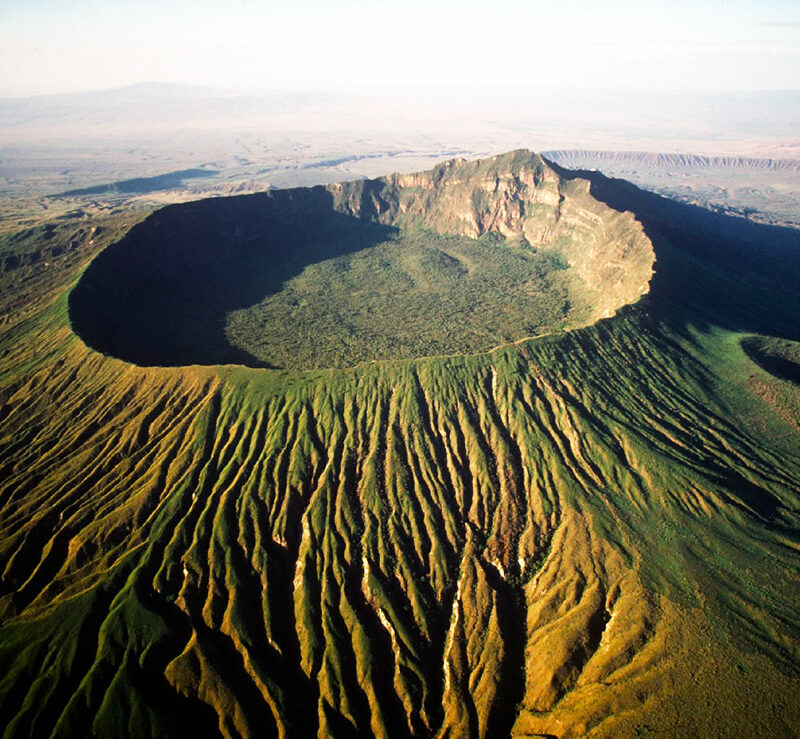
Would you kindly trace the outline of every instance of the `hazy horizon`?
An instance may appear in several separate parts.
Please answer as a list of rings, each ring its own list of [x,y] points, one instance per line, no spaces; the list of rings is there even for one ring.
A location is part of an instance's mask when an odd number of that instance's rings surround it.
[[[332,97],[360,97],[377,98],[403,93],[422,98],[428,95],[454,100],[463,99],[462,95],[477,92],[507,95],[526,91],[568,95],[606,94],[637,95],[681,95],[703,97],[734,97],[742,95],[775,94],[800,94],[800,81],[797,87],[775,88],[722,89],[640,88],[615,88],[611,87],[586,89],[576,86],[557,86],[520,84],[475,87],[471,85],[395,85],[380,87],[366,87],[337,90],[309,87],[287,88],[259,86],[234,86],[212,85],[190,82],[173,82],[157,79],[143,79],[138,81],[97,87],[45,92],[9,92],[0,87],[0,100],[22,100],[28,98],[89,95],[141,89],[154,91],[158,88],[176,92],[181,90],[214,95],[245,96],[280,95],[326,95]]]
[[[350,0],[329,7],[315,0],[298,8],[286,2],[257,3],[235,0],[222,6],[212,1],[160,3],[150,0],[83,1],[11,0],[0,7],[0,60],[6,73],[0,87],[2,97],[94,91],[153,81],[240,90],[359,92],[386,87],[421,91],[459,86],[596,90],[661,90],[711,93],[800,89],[800,7],[789,1],[756,2],[745,0],[699,4],[683,0],[653,9],[625,0],[600,8],[584,0],[555,8],[549,3],[500,0],[489,9],[475,2],[462,3],[456,16],[442,1],[406,3],[402,8],[387,2],[365,4]]]
[[[195,1],[8,0],[0,6],[0,61],[6,74],[0,79],[0,190],[7,193],[56,192],[209,166],[222,172],[219,178],[290,186],[419,169],[452,155],[476,157],[519,148],[637,151],[789,159],[800,158],[796,121],[800,105],[800,10],[789,2],[678,2],[654,9],[626,0],[599,7],[582,0],[559,6],[539,1],[499,0],[490,6],[467,0],[455,12],[440,0],[411,0],[400,8],[383,0],[368,3],[344,0],[332,7],[315,0],[298,7],[287,2]]]

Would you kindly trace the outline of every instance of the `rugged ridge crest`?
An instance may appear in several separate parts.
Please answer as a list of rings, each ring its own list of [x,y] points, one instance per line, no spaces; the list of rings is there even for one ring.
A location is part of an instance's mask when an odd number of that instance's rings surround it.
[[[487,233],[497,233],[509,239],[520,239],[535,247],[558,249],[593,294],[594,319],[610,316],[623,305],[633,302],[647,292],[655,260],[652,244],[631,212],[617,212],[591,196],[589,180],[563,178],[539,155],[524,149],[476,161],[451,159],[426,172],[392,175],[378,179],[328,185],[337,210],[362,218],[370,218],[387,225],[420,226],[441,233],[477,237]]]

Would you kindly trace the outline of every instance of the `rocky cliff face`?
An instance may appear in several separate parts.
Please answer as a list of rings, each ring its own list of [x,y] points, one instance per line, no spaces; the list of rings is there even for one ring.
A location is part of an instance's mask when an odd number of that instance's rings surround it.
[[[623,305],[633,302],[647,292],[655,258],[652,245],[633,215],[616,211],[592,197],[587,179],[561,177],[540,155],[521,150],[478,161],[450,160],[427,172],[390,176],[379,179],[328,185],[336,209],[351,215],[401,227],[418,226],[440,232],[476,238],[492,231],[512,240],[523,240],[536,248],[558,250],[575,271],[590,294],[590,301],[594,307],[593,319],[610,316]]]

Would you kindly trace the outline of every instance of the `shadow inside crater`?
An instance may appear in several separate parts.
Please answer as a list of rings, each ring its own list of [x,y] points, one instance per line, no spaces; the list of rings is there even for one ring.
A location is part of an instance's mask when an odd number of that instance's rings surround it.
[[[334,211],[332,195],[322,187],[315,187],[205,200],[163,208],[132,229],[122,240],[106,249],[89,266],[69,296],[69,312],[73,330],[93,349],[142,366],[234,364],[263,368],[271,366],[229,342],[225,332],[226,316],[232,311],[253,305],[281,289],[284,282],[301,273],[310,264],[365,249],[391,238],[396,229]]]
[[[770,346],[770,342],[759,337],[748,337],[740,343],[747,356],[768,373],[784,381],[800,386],[800,347],[793,345],[788,342],[783,342],[783,346]]]

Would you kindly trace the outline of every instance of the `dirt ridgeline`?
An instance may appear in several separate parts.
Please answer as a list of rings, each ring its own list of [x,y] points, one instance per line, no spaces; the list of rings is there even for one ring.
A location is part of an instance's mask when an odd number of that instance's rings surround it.
[[[551,159],[565,166],[585,166],[586,162],[608,163],[612,164],[653,168],[688,169],[694,170],[718,168],[769,171],[779,171],[800,172],[800,159],[786,159],[763,157],[725,156],[709,156],[690,154],[678,154],[636,151],[566,150],[554,150],[541,153],[546,158]]]

